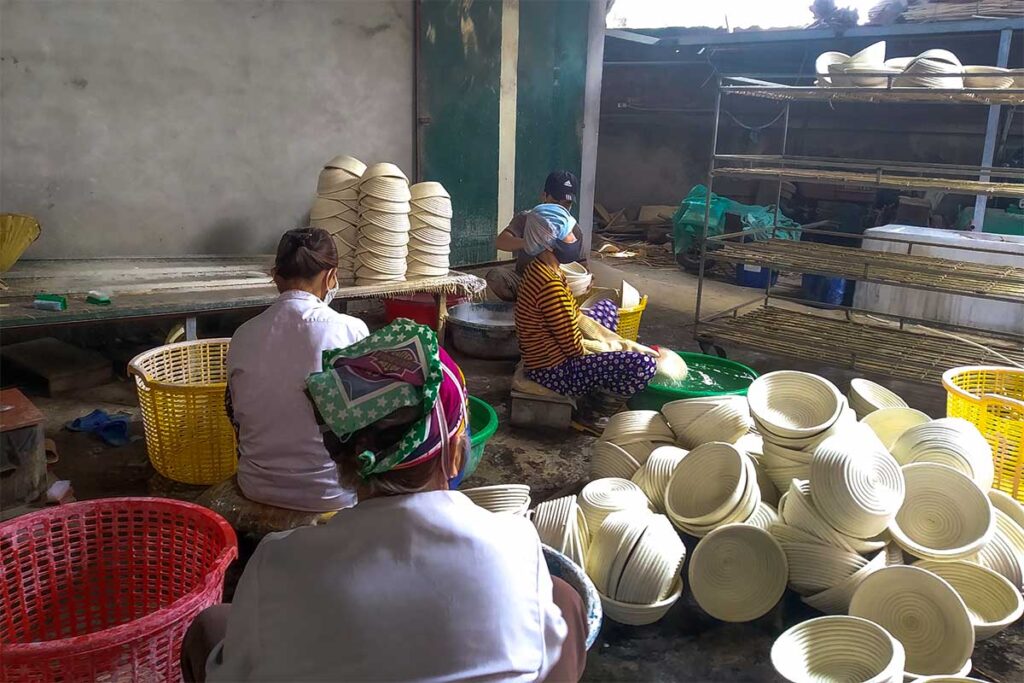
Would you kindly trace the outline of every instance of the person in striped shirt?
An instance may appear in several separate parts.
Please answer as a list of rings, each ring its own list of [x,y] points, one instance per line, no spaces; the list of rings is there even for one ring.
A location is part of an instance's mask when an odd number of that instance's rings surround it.
[[[580,310],[561,272],[552,246],[572,230],[575,220],[561,204],[541,204],[526,216],[524,240],[526,250],[534,257],[524,270],[515,306],[515,321],[519,343],[527,377],[552,391],[569,396],[584,396],[599,391],[627,398],[645,388],[656,372],[656,359],[639,352],[619,351],[585,355],[582,334],[577,320]],[[605,299],[585,313],[613,331],[617,328],[617,305]]]

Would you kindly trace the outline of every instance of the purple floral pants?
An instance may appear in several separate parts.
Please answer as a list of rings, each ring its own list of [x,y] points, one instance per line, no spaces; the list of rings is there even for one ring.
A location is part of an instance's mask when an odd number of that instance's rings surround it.
[[[534,381],[559,394],[570,396],[583,396],[599,389],[626,396],[631,396],[645,389],[657,370],[655,359],[641,353],[620,351],[573,357],[554,367],[527,371],[527,376]],[[612,331],[617,330],[618,308],[611,300],[602,300],[582,312]]]

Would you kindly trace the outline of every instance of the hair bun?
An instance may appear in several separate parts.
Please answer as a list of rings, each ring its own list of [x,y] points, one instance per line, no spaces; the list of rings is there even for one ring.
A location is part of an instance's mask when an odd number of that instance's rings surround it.
[[[327,231],[316,227],[305,227],[286,231],[279,242],[275,262],[275,272],[280,278],[310,280],[322,272],[338,266],[337,250],[334,240]]]

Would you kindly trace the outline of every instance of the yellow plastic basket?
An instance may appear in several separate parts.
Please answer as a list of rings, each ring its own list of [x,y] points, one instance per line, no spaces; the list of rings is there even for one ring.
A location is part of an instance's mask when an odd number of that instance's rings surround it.
[[[992,446],[995,476],[992,486],[1014,497],[1017,501],[1024,502],[1024,408],[1024,370],[998,366],[964,366],[945,371],[942,381],[947,393],[947,416],[965,418],[976,426]]]
[[[615,333],[624,338],[633,341],[637,341],[641,318],[647,304],[647,296],[645,295],[637,306],[629,308],[618,308],[618,327]],[[581,308],[601,299],[619,300],[621,295],[618,290],[608,288],[594,287],[582,296],[576,296],[577,302]]]
[[[237,453],[235,433],[226,413],[225,394],[227,379],[226,358],[230,339],[212,339],[165,345],[138,355],[129,363],[129,372],[134,376],[143,419],[148,453],[151,463],[160,474],[175,481],[191,484],[215,484],[231,476],[237,469]]]
[[[647,296],[645,295],[637,306],[629,308],[620,308],[617,334],[622,337],[633,341],[637,341],[642,314],[647,304]]]

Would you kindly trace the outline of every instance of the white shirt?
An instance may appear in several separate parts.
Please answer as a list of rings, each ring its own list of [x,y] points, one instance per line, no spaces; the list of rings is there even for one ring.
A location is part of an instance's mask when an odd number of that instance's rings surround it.
[[[338,513],[326,525],[267,535],[250,560],[235,592],[225,640],[212,653],[207,664],[208,681],[420,681],[434,683],[456,681],[541,681],[558,659],[568,629],[552,596],[552,583],[535,529],[525,518],[485,511],[458,492],[438,491],[371,499]]]
[[[231,339],[227,361],[234,418],[239,426],[239,452],[238,483],[244,494],[252,500],[285,508],[316,512],[337,510],[355,504],[354,493],[339,486],[337,467],[327,452],[310,401],[304,392],[307,376],[322,369],[322,351],[346,347],[368,336],[368,328],[362,320],[337,313],[313,294],[294,290],[285,292],[264,312],[240,326]]]

